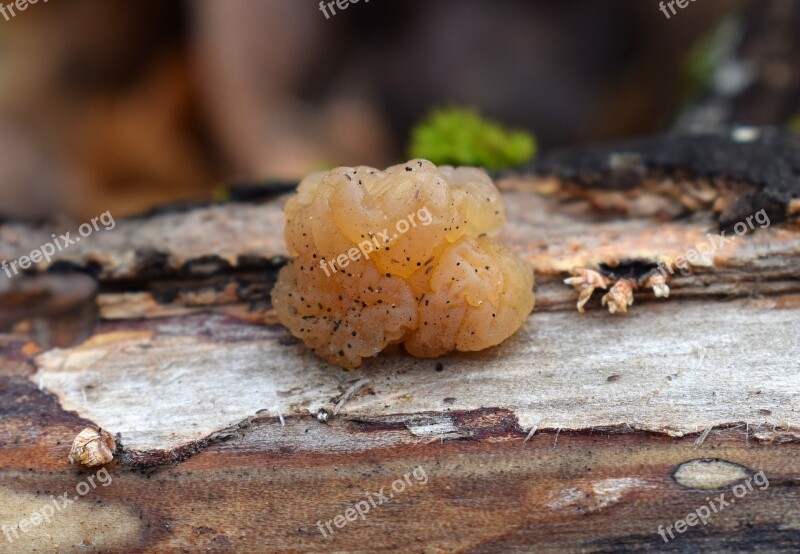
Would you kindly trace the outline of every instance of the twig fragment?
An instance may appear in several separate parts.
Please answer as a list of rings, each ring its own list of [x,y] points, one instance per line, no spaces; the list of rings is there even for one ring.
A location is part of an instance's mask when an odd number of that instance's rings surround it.
[[[333,411],[333,414],[335,417],[347,401],[351,399],[358,391],[370,381],[368,378],[364,378],[355,382],[342,396],[337,403]]]

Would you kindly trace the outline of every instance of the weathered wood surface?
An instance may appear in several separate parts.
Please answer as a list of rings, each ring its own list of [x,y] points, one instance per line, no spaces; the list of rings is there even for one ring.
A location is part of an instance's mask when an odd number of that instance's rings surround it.
[[[333,410],[341,394],[362,378],[370,381],[340,408],[338,418],[394,423],[425,439],[470,437],[470,428],[462,429],[449,413],[487,408],[507,409],[519,428],[582,429],[622,427],[680,435],[700,432],[711,426],[745,425],[759,438],[795,437],[800,431],[800,374],[796,363],[800,358],[800,306],[780,307],[769,301],[744,300],[728,302],[673,302],[636,309],[629,317],[614,318],[605,313],[546,312],[530,319],[528,325],[502,346],[475,354],[449,356],[441,360],[443,371],[435,371],[437,361],[412,359],[400,352],[370,360],[356,372],[343,372],[318,359],[277,325],[254,326],[219,315],[202,314],[125,324],[125,331],[114,331],[119,325],[100,326],[94,337],[77,348],[50,351],[38,357],[33,381],[57,395],[62,406],[110,430],[122,433],[125,446],[135,451],[166,451],[185,446],[234,425],[259,411],[268,416],[314,416],[321,408]]]
[[[651,157],[652,143],[605,149],[605,155],[542,158],[535,177],[509,176],[502,183],[510,220],[500,238],[533,264],[537,274],[537,309],[523,329],[502,346],[482,352],[419,361],[395,350],[351,373],[320,362],[276,323],[267,298],[283,256],[281,200],[190,208],[122,222],[64,252],[53,270],[81,268],[97,278],[97,290],[69,272],[2,280],[0,301],[9,331],[0,336],[0,524],[10,524],[93,474],[67,465],[71,439],[88,424],[120,434],[117,458],[108,469],[114,483],[89,492],[65,512],[10,544],[0,535],[0,552],[59,551],[368,552],[379,550],[438,552],[620,551],[662,547],[672,550],[792,550],[800,539],[799,478],[800,242],[793,188],[770,190],[771,173],[725,175],[724,168],[703,169],[695,159]],[[640,289],[628,316],[610,315],[599,306],[600,291],[582,316],[575,311],[576,292],[561,282],[576,265],[637,274],[702,242],[733,214],[759,209],[758,198],[768,199],[771,224],[729,242],[672,280],[669,300]],[[666,545],[657,529],[673,523],[759,470],[769,478],[770,488],[756,490]],[[412,481],[390,501],[324,538],[318,527],[421,465],[427,481]],[[8,223],[0,225],[0,258],[12,259],[44,242],[53,230]],[[714,457],[743,466],[739,477],[724,478],[726,465],[684,465],[700,477],[687,480],[674,477],[682,463]],[[728,156],[741,151],[741,143],[721,141],[710,146]],[[760,160],[770,150],[756,144],[751,154]],[[716,474],[722,481],[703,489]]]
[[[457,414],[480,431],[470,439],[424,441],[397,427],[334,419],[328,426],[306,417],[288,417],[284,427],[274,417],[251,422],[225,441],[211,444],[187,460],[156,471],[136,471],[117,462],[109,468],[113,483],[88,493],[70,511],[4,551],[52,551],[57,543],[62,551],[149,552],[374,552],[378,550],[424,552],[616,552],[646,549],[681,552],[712,551],[792,551],[800,539],[797,479],[799,472],[797,444],[769,445],[746,439],[744,428],[713,431],[699,448],[694,439],[632,433],[542,431],[526,441],[505,412],[485,411]],[[25,441],[0,449],[4,477],[0,486],[0,520],[12,520],[33,509],[50,495],[60,496],[91,474],[64,466],[71,435],[86,422],[61,410],[53,399],[21,379],[7,393],[25,394],[27,413],[2,419],[2,436],[25,434]],[[681,464],[706,457],[721,458],[769,475],[770,485],[766,490],[757,489],[712,517],[706,526],[693,527],[666,546],[657,529],[684,517],[723,492],[682,486],[671,476]],[[371,494],[388,494],[394,481],[421,465],[428,482],[415,482],[393,498],[325,538],[317,528]]]

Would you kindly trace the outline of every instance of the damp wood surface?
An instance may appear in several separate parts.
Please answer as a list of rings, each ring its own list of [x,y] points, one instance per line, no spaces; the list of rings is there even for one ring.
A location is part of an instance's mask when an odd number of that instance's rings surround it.
[[[522,329],[500,347],[423,361],[392,350],[349,373],[322,362],[276,322],[268,294],[284,258],[282,196],[264,193],[258,200],[167,210],[123,221],[65,251],[50,271],[0,280],[0,524],[12,522],[53,496],[61,496],[93,473],[67,463],[71,440],[86,426],[98,426],[118,435],[118,452],[108,469],[114,482],[89,492],[64,513],[10,544],[0,535],[0,552],[52,551],[371,552],[378,550],[430,552],[629,551],[663,548],[675,552],[752,550],[791,551],[800,539],[800,441],[800,237],[796,182],[789,180],[776,189],[766,155],[794,176],[793,149],[771,134],[750,148],[732,139],[710,139],[704,148],[729,156],[750,155],[753,170],[725,172],[719,163],[706,165],[668,138],[543,157],[535,167],[500,179],[509,222],[498,238],[535,267],[537,308]],[[576,266],[636,272],[681,255],[767,203],[771,223],[725,242],[686,275],[675,273],[667,300],[640,288],[628,315],[612,315],[600,306],[600,290],[579,315],[576,291],[562,282]],[[674,522],[761,470],[771,486],[753,491],[665,545],[657,530]],[[325,538],[318,527],[421,466],[427,481],[411,479],[403,491]],[[14,259],[67,228],[0,223],[0,258]]]

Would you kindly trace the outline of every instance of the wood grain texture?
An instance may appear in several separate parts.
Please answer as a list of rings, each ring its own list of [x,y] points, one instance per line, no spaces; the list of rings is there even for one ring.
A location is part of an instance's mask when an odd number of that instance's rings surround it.
[[[787,434],[794,436],[800,428],[800,405],[794,391],[800,390],[796,369],[800,353],[798,334],[799,308],[782,309],[752,301],[712,302],[672,302],[651,306],[622,318],[603,313],[549,312],[530,318],[528,325],[501,346],[474,354],[450,355],[440,360],[444,371],[436,371],[435,361],[415,359],[399,352],[368,360],[361,369],[350,372],[338,371],[316,357],[279,325],[256,326],[221,316],[200,315],[128,323],[98,328],[94,338],[73,349],[52,350],[35,358],[39,370],[32,379],[57,396],[62,406],[120,434],[132,450],[169,450],[182,447],[230,427],[261,410],[273,416],[315,415],[322,408],[333,410],[337,401],[354,382],[366,378],[370,382],[341,408],[338,417],[378,422],[390,417],[395,424],[412,425],[395,414],[436,414],[438,424],[416,434],[429,438],[465,436],[447,413],[488,408],[508,410],[521,428],[581,429],[622,427],[680,435],[700,432],[710,426],[742,424],[764,440]]]
[[[676,552],[752,550],[791,551],[798,539],[798,444],[764,444],[748,439],[744,428],[715,430],[698,446],[695,439],[636,433],[540,431],[527,441],[505,413],[484,411],[453,415],[473,421],[474,436],[457,440],[419,440],[400,427],[336,419],[326,425],[310,417],[289,416],[283,427],[275,417],[250,422],[228,438],[209,445],[188,460],[156,469],[138,469],[115,462],[108,469],[114,480],[106,487],[98,486],[47,527],[37,528],[3,551],[51,550],[58,541],[64,551],[147,552],[203,551],[222,552],[373,552],[377,550],[431,552],[517,552],[544,551],[618,552],[663,549]],[[53,400],[30,384],[19,383],[28,399],[29,413],[2,419],[1,436],[25,436],[27,444],[0,447],[0,497],[21,508],[73,490],[92,473],[68,467],[64,462],[72,434],[83,422],[61,411]],[[724,493],[727,500],[735,498],[730,485],[720,490],[681,486],[672,475],[684,464],[709,457],[741,465],[748,475],[762,470],[769,480],[767,489],[757,487],[710,518],[706,526],[694,526],[667,545],[657,532]],[[323,536],[319,528],[369,497],[376,502],[360,517]],[[82,546],[59,542],[77,528]],[[421,466],[404,487],[392,484]],[[88,515],[76,509],[90,504],[97,509]],[[379,505],[380,493],[394,496]],[[0,507],[3,516],[19,517]],[[101,514],[114,514],[110,521]]]

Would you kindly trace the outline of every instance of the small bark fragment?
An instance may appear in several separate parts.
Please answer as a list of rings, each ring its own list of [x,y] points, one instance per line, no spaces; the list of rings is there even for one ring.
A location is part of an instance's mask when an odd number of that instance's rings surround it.
[[[579,299],[577,303],[577,308],[580,313],[584,313],[584,307],[590,298],[596,288],[607,289],[610,283],[609,279],[597,271],[585,268],[574,268],[571,272],[573,277],[565,279],[564,283],[573,286],[579,293]]]
[[[610,313],[613,314],[618,312],[623,313],[627,313],[628,307],[633,304],[633,291],[636,285],[632,281],[625,279],[621,279],[615,284],[607,294],[602,297],[602,306],[607,306]]]
[[[79,463],[88,467],[93,467],[103,465],[112,461],[116,447],[116,443],[114,437],[105,430],[88,427],[78,434],[73,443],[69,457],[70,463]]]
[[[667,281],[666,275],[660,272],[654,272],[644,280],[644,287],[653,290],[654,294],[657,298],[669,298],[670,290]]]

